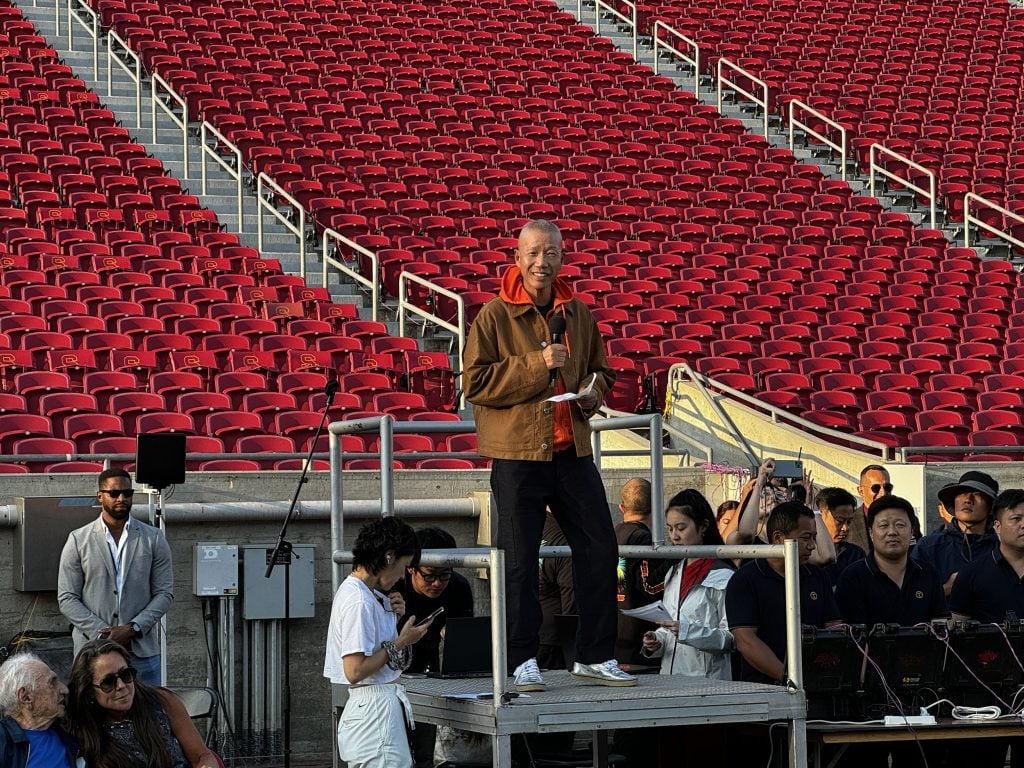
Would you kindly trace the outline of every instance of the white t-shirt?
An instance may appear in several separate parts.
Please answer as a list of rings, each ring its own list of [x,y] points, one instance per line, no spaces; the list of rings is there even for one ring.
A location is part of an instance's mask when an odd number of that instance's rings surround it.
[[[334,598],[326,643],[326,654],[323,674],[334,683],[349,684],[344,672],[343,657],[357,652],[369,656],[379,649],[383,641],[397,639],[397,620],[386,595],[370,589],[359,579],[350,574],[339,588]],[[394,682],[402,674],[386,665],[372,675],[362,680],[358,684],[381,684]]]

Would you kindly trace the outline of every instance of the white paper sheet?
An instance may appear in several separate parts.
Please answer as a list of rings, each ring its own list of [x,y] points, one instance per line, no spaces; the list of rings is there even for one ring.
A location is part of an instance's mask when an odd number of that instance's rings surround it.
[[[594,385],[596,381],[596,373],[594,373],[591,378],[585,389],[579,392],[571,392],[555,395],[547,399],[548,402],[564,402],[577,400],[590,394],[593,390]]]
[[[621,613],[626,616],[638,619],[652,622],[667,621],[675,621],[674,617],[669,613],[662,601],[658,601],[635,609],[622,609]]]

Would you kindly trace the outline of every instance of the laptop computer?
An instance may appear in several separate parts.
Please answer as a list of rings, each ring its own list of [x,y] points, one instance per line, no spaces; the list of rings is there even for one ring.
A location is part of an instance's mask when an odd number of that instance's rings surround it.
[[[438,650],[438,661],[436,668],[428,671],[428,676],[438,678],[490,677],[492,668],[491,659],[491,619],[488,615],[479,617],[447,618],[444,631]]]

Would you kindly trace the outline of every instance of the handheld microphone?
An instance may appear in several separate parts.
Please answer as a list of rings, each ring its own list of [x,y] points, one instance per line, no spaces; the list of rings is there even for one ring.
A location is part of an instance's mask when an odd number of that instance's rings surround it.
[[[566,330],[566,321],[564,315],[560,314],[554,314],[549,321],[549,329],[551,333],[551,344],[561,344],[563,340],[563,336]],[[551,368],[549,382],[552,386],[555,382],[558,374],[558,368]]]
[[[327,400],[327,407],[331,406],[340,386],[339,382],[336,380],[330,380],[325,387],[325,393]]]

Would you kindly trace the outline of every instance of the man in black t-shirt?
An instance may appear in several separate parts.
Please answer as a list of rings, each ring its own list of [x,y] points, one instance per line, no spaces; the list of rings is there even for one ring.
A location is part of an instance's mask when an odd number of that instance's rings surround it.
[[[849,535],[859,513],[856,507],[856,501],[851,493],[841,488],[832,487],[822,489],[815,497],[814,502],[821,514],[822,520],[832,537],[836,553],[835,562],[822,566],[834,590],[843,571],[852,564],[865,558],[865,551],[861,547],[849,541]]]
[[[447,618],[473,617],[474,607],[471,587],[467,579],[449,567],[420,566],[407,568],[405,578],[395,587],[405,599],[406,611],[403,622],[413,616],[418,622],[443,606],[445,610],[434,619],[425,636],[415,645],[412,662],[408,671],[421,673],[437,667],[440,642]],[[416,723],[411,742],[416,768],[432,767],[436,728],[429,723]],[[425,527],[416,531],[421,550],[457,548],[456,540],[448,532],[436,527]]]
[[[747,682],[768,683],[783,683],[786,677],[785,559],[754,559],[743,565],[731,578],[726,590],[726,611],[730,628],[741,656],[740,679]],[[807,563],[815,549],[816,527],[815,516],[809,508],[799,502],[791,501],[776,506],[768,517],[766,531],[770,544],[780,544],[790,539],[799,541],[801,618],[802,624],[820,627],[832,626],[839,623],[839,613],[828,578],[820,568]]]
[[[640,655],[643,633],[656,627],[652,624],[622,615],[620,609],[631,609],[646,605],[660,598],[663,591],[663,575],[668,566],[668,560],[627,559],[620,556],[618,562],[618,583],[617,604],[619,609],[616,657],[620,663],[643,664],[650,663]],[[651,483],[643,478],[631,478],[622,487],[619,507],[624,520],[614,528],[618,545],[647,546],[652,545],[651,518]]]
[[[434,619],[426,635],[416,644],[413,660],[408,672],[423,672],[436,667],[439,644],[447,618],[473,617],[473,594],[468,580],[460,574],[454,572],[452,568],[421,566],[406,568],[406,578],[397,585],[406,603],[406,617],[415,616],[419,622],[443,606],[445,610]],[[437,549],[453,549],[457,546],[453,537],[442,528],[429,527],[418,529],[416,533],[422,550]]]

